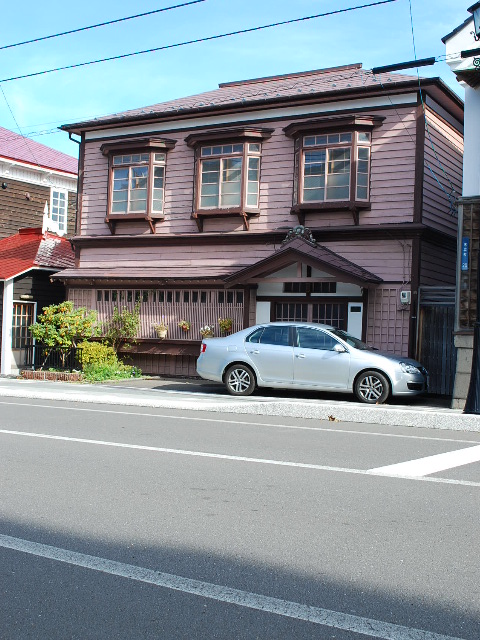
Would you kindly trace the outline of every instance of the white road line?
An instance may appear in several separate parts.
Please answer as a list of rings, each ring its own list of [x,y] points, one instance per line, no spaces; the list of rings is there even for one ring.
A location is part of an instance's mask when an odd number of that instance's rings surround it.
[[[240,462],[297,468],[362,475],[380,475],[371,470],[354,469],[288,461],[254,458],[207,452],[174,449],[124,443],[70,437],[2,429],[0,434],[11,435],[36,438],[112,447],[187,456],[218,459]],[[429,478],[402,476],[406,479],[427,481],[437,483],[480,487],[480,482],[435,478]]]
[[[24,406],[70,411],[99,413],[156,418],[163,418],[188,421],[192,421],[212,423],[218,423],[228,425],[237,425],[308,431],[325,432],[392,438],[461,443],[474,444],[478,444],[478,440],[473,440],[454,438],[446,438],[431,436],[423,436],[402,434],[384,433],[337,428],[317,427],[286,425],[281,425],[273,423],[232,420],[212,418],[202,418],[191,416],[181,416],[166,414],[157,414],[145,412],[140,412],[113,410],[95,409],[79,407],[69,407],[30,403],[27,406],[25,403],[0,401],[0,405]]]
[[[297,620],[304,621],[385,640],[462,640],[462,639],[404,626],[293,602],[170,574],[68,550],[0,534],[0,546],[9,549],[52,560],[173,590],[226,603],[244,607]]]
[[[425,457],[418,459],[381,467],[370,470],[371,474],[380,475],[411,477],[421,477],[446,470],[480,461],[480,445]]]

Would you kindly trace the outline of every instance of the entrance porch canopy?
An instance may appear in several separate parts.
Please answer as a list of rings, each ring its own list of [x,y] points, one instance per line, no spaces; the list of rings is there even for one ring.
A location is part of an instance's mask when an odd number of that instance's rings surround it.
[[[296,237],[288,241],[279,249],[275,251],[269,256],[245,268],[239,270],[224,278],[227,287],[232,287],[240,284],[244,284],[260,278],[265,278],[278,271],[295,263],[301,263],[327,273],[341,281],[364,287],[372,287],[384,282],[381,278],[323,246],[300,237]]]

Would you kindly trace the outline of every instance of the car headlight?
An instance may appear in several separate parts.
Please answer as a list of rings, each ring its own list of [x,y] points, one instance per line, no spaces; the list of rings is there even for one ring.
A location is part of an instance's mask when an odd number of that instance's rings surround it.
[[[419,369],[413,365],[403,362],[399,362],[400,366],[403,372],[411,374],[416,374],[421,373]]]

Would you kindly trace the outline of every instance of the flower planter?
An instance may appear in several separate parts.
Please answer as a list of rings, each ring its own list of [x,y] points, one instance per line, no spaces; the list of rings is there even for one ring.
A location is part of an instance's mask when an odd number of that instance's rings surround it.
[[[45,380],[52,381],[75,382],[83,382],[83,375],[79,372],[72,373],[68,372],[60,372],[37,370],[21,370],[21,378],[28,380]]]
[[[156,329],[156,332],[159,338],[164,339],[166,338],[168,331],[167,329]]]

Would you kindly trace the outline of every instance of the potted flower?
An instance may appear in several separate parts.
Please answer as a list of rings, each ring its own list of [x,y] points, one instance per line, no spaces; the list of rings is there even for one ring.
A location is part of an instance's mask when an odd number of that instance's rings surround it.
[[[159,338],[164,339],[165,339],[168,331],[168,324],[167,326],[164,319],[163,315],[160,323],[156,324],[152,324]]]
[[[203,338],[212,338],[214,334],[213,326],[207,325],[206,325],[200,328],[200,334],[201,334]]]
[[[185,320],[180,320],[178,324],[178,325],[184,332],[188,332],[189,331],[191,327],[191,323],[189,321]]]
[[[221,332],[226,333],[230,333],[232,329],[233,323],[233,322],[232,318],[225,318],[220,318],[219,317],[218,322]]]

